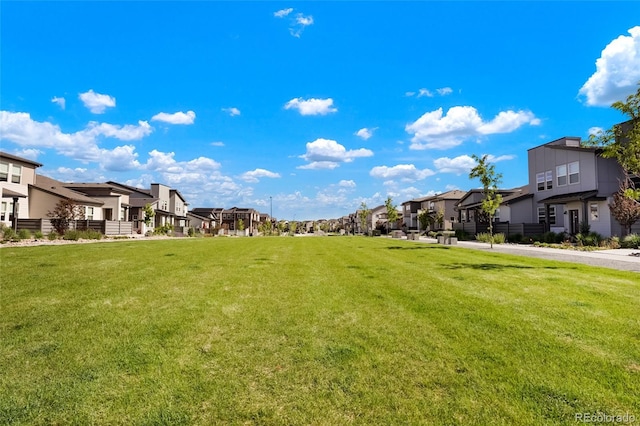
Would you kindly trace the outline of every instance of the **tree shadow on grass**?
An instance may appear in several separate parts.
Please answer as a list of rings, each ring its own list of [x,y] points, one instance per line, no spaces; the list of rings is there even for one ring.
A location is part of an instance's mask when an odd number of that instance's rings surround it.
[[[391,250],[421,250],[428,249],[443,250],[447,250],[451,248],[449,247],[433,246],[388,246],[390,247],[386,247],[386,249]]]
[[[444,269],[456,269],[467,268],[477,270],[492,270],[515,269],[533,269],[533,267],[524,265],[510,264],[481,263],[476,264],[474,263],[454,263],[444,264],[440,266]]]

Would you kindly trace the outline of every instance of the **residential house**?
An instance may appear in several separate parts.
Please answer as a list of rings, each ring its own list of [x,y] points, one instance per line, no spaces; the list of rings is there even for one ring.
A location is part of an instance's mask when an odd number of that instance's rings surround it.
[[[442,223],[435,223],[429,227],[429,230],[438,230],[442,229],[449,230],[453,228],[453,223],[460,220],[455,219],[457,215],[456,208],[457,203],[465,196],[466,192],[459,190],[453,190],[432,196],[424,197],[421,202],[419,210],[428,212],[433,215],[442,214]]]
[[[203,208],[194,208],[189,212],[193,214],[207,219],[207,223],[202,223],[202,229],[205,229],[205,232],[210,232],[215,229],[221,227],[222,223],[222,214],[224,210],[223,208],[216,208],[207,207]],[[196,224],[198,221],[196,218]]]
[[[224,232],[235,231],[239,231],[239,221],[242,220],[242,222],[245,234],[250,235],[257,234],[260,218],[260,214],[257,210],[250,208],[242,208],[234,207],[227,210],[223,210],[222,215],[222,222],[221,224]]]
[[[370,209],[370,212],[367,218],[367,225],[370,230],[378,229],[379,230],[397,230],[401,228],[402,219],[403,219],[402,211],[397,211],[398,217],[398,221],[387,224],[388,220],[387,207],[383,204]]]
[[[407,230],[419,230],[419,223],[418,218],[420,211],[422,208],[422,202],[430,198],[431,197],[422,197],[407,201],[401,203],[402,217],[404,225]]]
[[[107,183],[63,183],[64,187],[83,194],[93,199],[102,201],[101,214],[97,213],[94,208],[87,208],[85,212],[86,218],[90,220],[129,221],[129,209],[130,211],[129,195],[133,192],[119,186]]]
[[[36,177],[36,168],[43,166],[40,163],[16,156],[0,151],[0,190],[1,202],[0,207],[0,223],[16,228],[17,218],[30,218],[29,203],[28,198],[30,185],[34,184]]]
[[[626,176],[615,158],[603,158],[601,149],[582,146],[580,137],[564,137],[528,150],[528,166],[530,191],[533,195],[532,214],[540,222],[544,222],[548,230],[573,234],[580,232],[582,223],[589,224],[590,230],[604,236],[621,235],[623,230],[610,213],[608,205],[612,198],[612,194],[618,190],[620,182]]]

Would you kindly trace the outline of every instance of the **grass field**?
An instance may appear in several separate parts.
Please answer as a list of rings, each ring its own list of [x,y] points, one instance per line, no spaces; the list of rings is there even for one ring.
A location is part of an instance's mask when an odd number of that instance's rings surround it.
[[[1,249],[0,350],[0,424],[467,424],[488,425],[575,424],[575,413],[631,414],[640,420],[640,285],[637,274],[565,263],[380,238],[348,237],[304,238],[277,237],[184,239]]]

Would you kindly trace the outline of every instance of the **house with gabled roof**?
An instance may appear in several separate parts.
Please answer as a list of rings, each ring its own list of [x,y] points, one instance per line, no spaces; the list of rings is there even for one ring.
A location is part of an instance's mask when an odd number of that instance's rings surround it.
[[[579,233],[582,223],[589,225],[591,231],[596,232],[606,237],[622,234],[623,230],[610,213],[608,205],[622,180],[626,177],[616,158],[603,158],[601,149],[582,145],[581,137],[563,137],[528,150],[528,168],[530,189],[533,196],[532,215],[545,224],[548,230],[573,234]]]
[[[42,166],[40,163],[4,152],[0,151],[0,195],[1,199],[0,210],[0,223],[15,228],[17,218],[30,218],[29,203],[28,199],[29,191],[29,186],[35,182],[36,173],[36,169]]]

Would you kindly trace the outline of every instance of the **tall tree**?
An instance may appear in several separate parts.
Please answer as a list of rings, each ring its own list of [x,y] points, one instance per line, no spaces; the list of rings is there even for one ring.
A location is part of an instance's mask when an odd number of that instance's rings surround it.
[[[426,231],[429,226],[434,224],[435,223],[435,219],[433,215],[427,210],[422,210],[418,215],[418,220],[422,231]]]
[[[397,206],[395,206],[394,207],[392,198],[389,195],[385,202],[385,205],[387,213],[387,234],[389,234],[389,229],[390,223],[395,223],[398,219]]]
[[[493,246],[493,217],[502,202],[502,196],[497,191],[502,178],[502,174],[497,174],[495,170],[495,166],[488,161],[488,155],[485,155],[481,158],[474,154],[472,157],[476,162],[476,166],[470,171],[469,178],[472,179],[478,178],[483,186],[483,193],[484,197],[482,203],[482,211],[489,216],[489,230],[491,249]]]
[[[625,102],[619,100],[610,106],[628,117],[627,121],[615,125],[608,129],[590,137],[587,144],[603,148],[603,156],[607,158],[615,158],[624,170],[626,174],[640,176],[640,81],[636,93],[627,97]],[[640,202],[640,189],[635,189],[632,185],[626,189],[626,195]]]
[[[640,220],[640,203],[633,199],[627,196],[627,192],[631,181],[628,179],[621,183],[620,188],[617,192],[613,194],[613,199],[609,206],[612,216],[624,227],[627,234],[631,233],[631,228],[633,224]]]
[[[370,213],[370,210],[365,202],[362,202],[358,213],[361,227],[362,230],[363,228],[367,234],[368,232],[368,220],[367,220]]]

